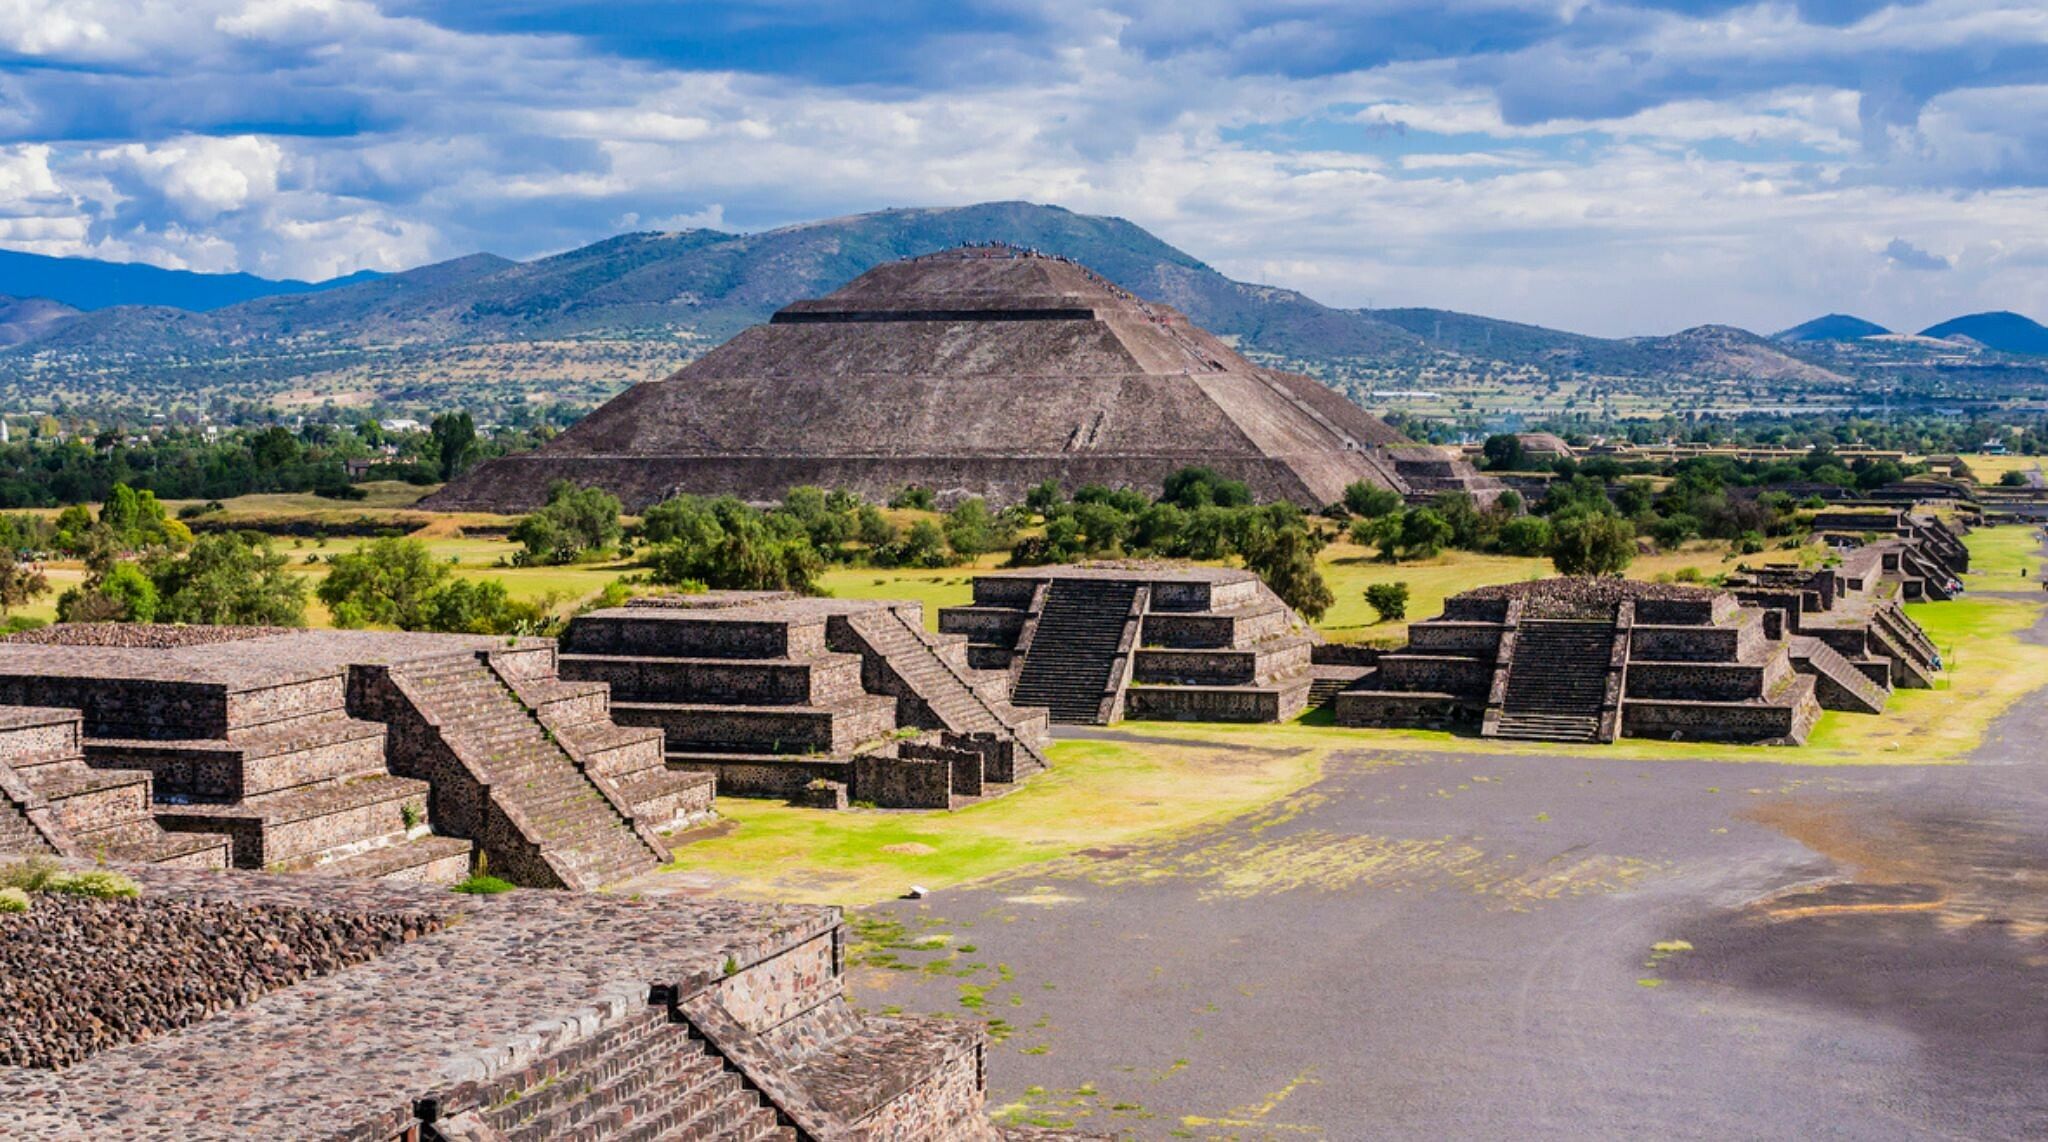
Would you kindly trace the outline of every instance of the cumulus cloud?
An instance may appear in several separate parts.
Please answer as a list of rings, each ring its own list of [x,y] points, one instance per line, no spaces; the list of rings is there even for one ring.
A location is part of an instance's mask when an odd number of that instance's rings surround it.
[[[1901,238],[1893,238],[1884,249],[1885,261],[1897,268],[1916,271],[1944,271],[1952,269],[1953,265],[1949,259],[1925,250]]]
[[[25,64],[0,70],[0,245],[302,277],[404,266],[481,249],[527,257],[629,229],[754,228],[884,206],[1026,198],[1130,218],[1232,274],[1300,288],[1335,304],[1436,304],[1605,333],[1653,332],[1715,319],[1772,328],[1838,308],[1917,328],[1955,306],[2048,309],[2039,222],[2048,204],[2048,13],[2032,0],[1568,3],[1540,0],[1123,0],[1081,6],[1045,0],[911,0],[885,8],[843,0],[663,4],[650,0],[484,5],[428,0],[0,0],[0,51]],[[1949,267],[1902,297],[1894,269]]]

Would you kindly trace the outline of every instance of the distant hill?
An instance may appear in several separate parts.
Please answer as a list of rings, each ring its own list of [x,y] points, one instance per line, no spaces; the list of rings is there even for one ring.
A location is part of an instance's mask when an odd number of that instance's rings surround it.
[[[1773,334],[1770,340],[1797,343],[1853,341],[1866,337],[1886,335],[1892,331],[1883,326],[1855,316],[1842,314],[1829,314]]]
[[[191,392],[228,384],[242,400],[303,386],[309,377],[335,377],[410,401],[431,402],[442,380],[527,387],[527,392],[559,396],[579,384],[601,389],[665,371],[797,299],[825,294],[883,262],[996,239],[1071,257],[1135,293],[1172,305],[1247,351],[1287,361],[1361,388],[1504,370],[1647,381],[1682,379],[1855,388],[1853,342],[1771,340],[1728,327],[1708,326],[1662,337],[1601,338],[1440,309],[1349,309],[1326,306],[1292,289],[1236,281],[1128,221],[1017,201],[960,207],[901,209],[816,221],[748,235],[709,230],[630,233],[523,263],[484,253],[351,283],[259,283],[267,294],[216,307],[126,304],[17,326],[18,345],[0,348],[0,384],[35,392],[57,379],[94,391]],[[518,347],[543,340],[555,347],[523,357]],[[1857,319],[1831,316],[1798,329]],[[147,267],[101,267],[164,274]]]
[[[11,346],[42,337],[79,315],[78,309],[44,298],[28,298],[0,296],[0,347]]]
[[[121,305],[157,305],[202,312],[265,296],[329,289],[378,277],[369,271],[316,283],[291,280],[272,280],[245,273],[217,274],[165,269],[147,264],[112,262],[81,258],[61,258],[0,249],[0,290],[11,296],[49,299],[85,312]]]
[[[2022,315],[2005,310],[1962,316],[1922,330],[1921,336],[1948,339],[1964,338],[1993,350],[2011,354],[2048,356],[2048,328]]]

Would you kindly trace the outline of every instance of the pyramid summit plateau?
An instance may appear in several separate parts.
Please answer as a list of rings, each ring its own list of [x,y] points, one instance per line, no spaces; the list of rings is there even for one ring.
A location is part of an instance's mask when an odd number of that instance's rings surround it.
[[[492,460],[449,485],[428,502],[438,509],[520,511],[540,505],[552,481],[567,479],[608,489],[636,511],[679,492],[773,500],[795,485],[821,485],[880,498],[909,484],[929,488],[942,498],[976,495],[1008,504],[1042,481],[1155,489],[1174,471],[1199,464],[1248,483],[1257,495],[1320,507],[1358,480],[1417,494],[1454,486],[1489,493],[1493,482],[1413,441],[1310,377],[1261,368],[1170,307],[1147,302],[1072,260],[995,245],[966,247],[881,265],[824,297],[794,302],[663,381],[639,384],[616,397],[539,451]]]

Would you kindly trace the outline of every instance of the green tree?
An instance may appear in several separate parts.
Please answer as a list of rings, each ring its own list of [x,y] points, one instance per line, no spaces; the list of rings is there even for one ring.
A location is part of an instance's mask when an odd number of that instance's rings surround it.
[[[1455,537],[1456,533],[1451,523],[1432,508],[1419,508],[1403,514],[1399,544],[1404,557],[1415,559],[1434,559]]]
[[[1553,537],[1550,552],[1553,564],[1562,575],[1618,575],[1628,567],[1635,555],[1635,531],[1631,522],[1609,512],[1581,511],[1552,519]]]
[[[426,544],[416,539],[399,537],[376,540],[354,551],[334,556],[329,573],[316,590],[317,596],[330,610],[337,626],[350,628],[373,624],[389,625],[407,629],[426,629],[422,618],[425,602],[449,575],[448,565],[434,558]]]
[[[15,607],[28,605],[50,592],[51,588],[46,575],[40,566],[19,560],[12,549],[0,550],[0,618],[7,617]]]
[[[503,582],[497,579],[481,580],[452,579],[426,595],[414,611],[413,622],[406,629],[475,634],[508,634],[537,632],[545,625],[547,617],[540,607],[511,599]]]
[[[557,565],[571,563],[584,556],[615,547],[623,535],[620,500],[600,488],[581,486],[565,480],[552,484],[547,505],[522,519],[508,536],[525,550],[516,558],[525,565]]]
[[[1482,447],[1488,469],[1496,471],[1519,471],[1526,459],[1526,451],[1518,435],[1508,433],[1489,435]]]
[[[954,561],[948,549],[945,531],[928,518],[914,522],[897,544],[885,551],[884,560],[890,565],[906,567],[929,568],[945,567]]]
[[[1229,479],[1206,467],[1187,467],[1173,473],[1164,480],[1160,501],[1184,509],[1190,510],[1210,505],[1227,508],[1252,505],[1253,497],[1248,485],[1242,481]]]
[[[288,430],[280,426],[271,426],[256,435],[252,441],[250,451],[256,466],[262,470],[271,471],[292,466],[298,463],[301,457],[301,446],[296,437]]]
[[[969,558],[1007,546],[1014,538],[1006,521],[989,510],[985,501],[977,497],[963,501],[947,514],[944,525],[944,539],[958,555]]]
[[[1380,518],[1400,509],[1404,500],[1397,491],[1360,481],[1349,485],[1344,489],[1343,498],[1344,505],[1351,513],[1369,519]]]
[[[181,556],[165,553],[152,558],[145,567],[160,599],[156,621],[219,625],[304,626],[307,595],[305,580],[289,571],[287,557],[273,548],[268,538],[230,533],[214,533],[199,537],[189,553]]]
[[[1410,595],[1410,586],[1405,582],[1398,581],[1370,584],[1363,593],[1368,604],[1372,606],[1381,622],[1398,622],[1405,619]]]
[[[470,413],[464,412],[438,414],[430,423],[429,436],[433,454],[444,480],[452,480],[468,467],[477,457],[479,448],[474,421]]]
[[[1253,571],[1287,604],[1310,621],[1320,620],[1334,602],[1334,596],[1315,563],[1317,545],[1305,526],[1270,527],[1258,525],[1244,539],[1244,560],[1246,568]]]
[[[1539,516],[1519,516],[1505,523],[1498,534],[1498,544],[1503,553],[1519,556],[1535,556],[1545,554],[1549,549],[1552,538],[1552,529],[1549,521]]]

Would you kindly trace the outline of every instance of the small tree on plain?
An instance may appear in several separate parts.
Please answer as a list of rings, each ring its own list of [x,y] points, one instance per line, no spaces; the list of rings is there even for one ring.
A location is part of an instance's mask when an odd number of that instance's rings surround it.
[[[1397,622],[1405,619],[1410,595],[1410,588],[1406,581],[1370,584],[1364,591],[1366,602],[1373,607],[1381,622]]]

